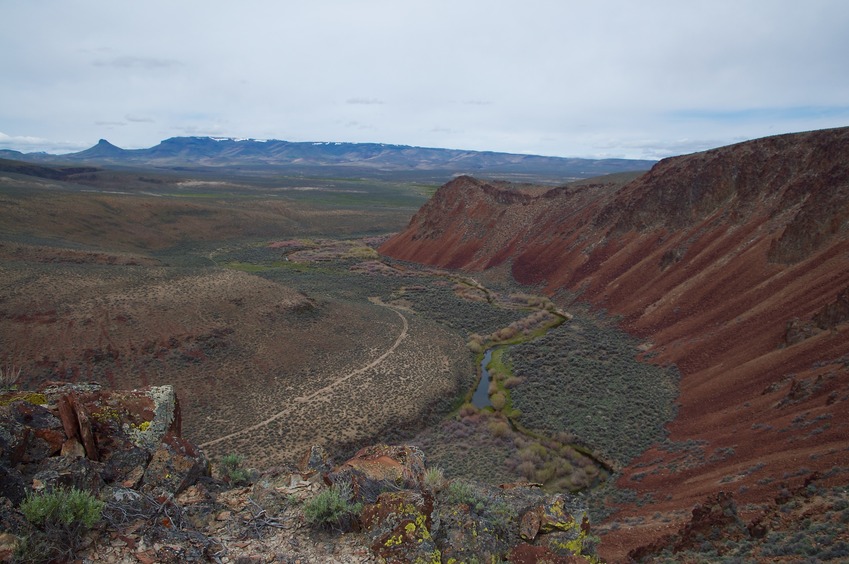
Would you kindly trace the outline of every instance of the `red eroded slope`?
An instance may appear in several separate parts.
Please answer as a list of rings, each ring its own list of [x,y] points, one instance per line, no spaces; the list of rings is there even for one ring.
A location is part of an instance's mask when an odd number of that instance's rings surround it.
[[[685,453],[652,449],[628,467],[619,485],[652,494],[655,502],[642,507],[625,507],[614,517],[625,525],[604,534],[602,555],[614,561],[675,525],[651,518],[656,513],[684,520],[693,504],[716,490],[734,491],[741,507],[771,500],[784,482],[794,487],[813,471],[825,474],[830,483],[849,483],[849,285],[849,127],[767,138],[661,161],[649,172],[621,188],[604,184],[553,189],[539,197],[513,193],[507,185],[490,185],[464,176],[444,185],[411,221],[407,229],[386,242],[380,252],[396,258],[451,268],[482,270],[507,263],[518,282],[544,285],[550,294],[562,288],[581,293],[579,297],[622,317],[622,328],[651,342],[652,362],[675,363],[682,373],[679,416],[670,426],[671,442],[704,441]]]

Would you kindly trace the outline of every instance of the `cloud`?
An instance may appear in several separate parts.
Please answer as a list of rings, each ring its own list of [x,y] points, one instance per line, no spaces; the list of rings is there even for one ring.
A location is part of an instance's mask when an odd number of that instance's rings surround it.
[[[124,56],[120,56],[109,59],[98,59],[93,62],[93,66],[105,67],[152,70],[183,66],[183,63],[172,59],[168,59],[151,57]]]
[[[348,121],[343,123],[344,127],[352,129],[363,130],[373,130],[376,128],[372,125],[353,120]]]
[[[674,140],[650,139],[631,141],[624,141],[620,138],[610,139],[606,142],[598,142],[593,144],[599,157],[620,158],[634,158],[654,160],[672,156],[699,152],[725,145],[733,142],[744,141],[744,137],[732,140],[724,139],[691,139],[683,138]]]
[[[251,1],[254,9],[246,11],[239,3],[151,0],[144,2],[51,2],[51,18],[44,18],[43,2],[7,2],[2,13],[9,24],[0,36],[0,52],[16,52],[16,57],[0,57],[0,128],[13,133],[92,144],[107,130],[119,146],[146,147],[178,132],[185,134],[332,141],[378,142],[568,156],[658,156],[767,135],[849,125],[849,68],[844,53],[849,52],[849,3],[844,0],[762,0],[750,2],[693,2],[609,0],[601,9],[596,3],[536,0],[526,3],[438,0],[422,3],[381,0],[302,2]]]
[[[124,117],[127,121],[135,123],[152,123],[156,122],[152,118],[128,114]]]
[[[678,110],[669,114],[672,118],[697,120],[718,121],[747,122],[765,120],[787,120],[835,118],[840,119],[849,119],[849,106],[796,106],[794,107],[774,107],[727,109],[714,109],[710,108]]]
[[[72,142],[62,141],[57,142],[35,136],[18,136],[10,135],[0,132],[0,149],[11,149],[23,152],[35,152],[42,151],[52,153],[59,153],[74,152],[88,148],[89,145]]]
[[[171,129],[183,135],[194,136],[229,136],[225,128],[218,124],[206,124],[204,125],[188,125],[173,127]]]
[[[354,97],[346,100],[346,104],[357,105],[382,105],[386,103],[381,100],[374,98],[370,98]]]
[[[94,121],[95,125],[101,126],[105,126],[109,127],[114,126],[124,126],[128,125],[124,122],[120,121]]]

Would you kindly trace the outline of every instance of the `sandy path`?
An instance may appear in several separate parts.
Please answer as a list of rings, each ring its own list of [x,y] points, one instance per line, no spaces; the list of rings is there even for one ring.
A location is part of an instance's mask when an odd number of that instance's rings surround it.
[[[303,403],[311,400],[325,393],[352,378],[374,368],[388,358],[400,345],[407,336],[408,332],[408,319],[397,309],[384,303],[378,298],[369,298],[372,303],[391,309],[399,316],[402,322],[402,330],[390,348],[373,361],[364,366],[338,378],[331,383],[308,394],[293,398],[294,402]],[[289,414],[292,409],[285,409],[272,415],[263,421],[229,434],[200,444],[201,448],[209,447],[233,438],[259,429]]]

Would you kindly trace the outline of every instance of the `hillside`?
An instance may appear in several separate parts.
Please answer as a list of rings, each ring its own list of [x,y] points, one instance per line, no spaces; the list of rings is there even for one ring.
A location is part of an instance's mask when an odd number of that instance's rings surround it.
[[[0,151],[0,157],[41,162],[93,163],[103,165],[158,167],[164,168],[185,166],[222,168],[240,165],[251,167],[279,167],[310,171],[318,169],[338,169],[349,174],[407,174],[439,172],[442,178],[455,174],[499,174],[517,178],[553,179],[582,178],[634,170],[646,170],[655,162],[646,160],[567,158],[493,152],[420,147],[375,143],[308,142],[200,137],[175,137],[164,140],[154,147],[129,150],[122,149],[102,139],[94,146],[81,152],[59,155],[39,153],[23,154],[12,151]]]
[[[587,302],[618,317],[622,328],[647,341],[646,361],[677,365],[682,374],[678,415],[670,427],[668,441],[649,450],[625,469],[618,485],[635,490],[646,503],[620,507],[616,523],[603,534],[602,555],[615,560],[685,520],[692,505],[721,490],[733,492],[744,517],[750,517],[785,489],[801,486],[815,472],[826,485],[849,483],[849,453],[846,440],[849,393],[847,375],[849,296],[849,128],[771,137],[661,161],[647,173],[627,183],[604,182],[575,184],[538,193],[462,176],[443,186],[413,218],[408,227],[381,246],[380,253],[397,259],[468,271],[506,270],[520,283],[539,286],[562,302]]]

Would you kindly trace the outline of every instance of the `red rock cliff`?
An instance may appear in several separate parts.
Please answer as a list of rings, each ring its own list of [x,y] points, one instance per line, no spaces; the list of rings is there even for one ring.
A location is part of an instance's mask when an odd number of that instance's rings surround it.
[[[549,293],[565,288],[600,308],[622,316],[622,328],[653,343],[654,362],[675,363],[682,373],[679,415],[670,427],[672,441],[704,440],[701,458],[653,449],[635,462],[644,476],[638,483],[628,480],[635,470],[627,470],[622,485],[652,494],[657,502],[641,511],[670,513],[689,511],[695,502],[720,489],[735,491],[742,505],[772,499],[782,481],[794,485],[813,471],[828,473],[835,482],[849,482],[849,376],[849,297],[849,127],[772,137],[660,161],[652,170],[622,187],[602,184],[559,188],[534,196],[462,176],[445,185],[412,219],[408,228],[385,243],[380,252],[391,257],[450,268],[482,270],[507,263],[517,282],[544,285]],[[663,526],[648,520],[642,528],[623,528],[604,539],[617,559]]]

